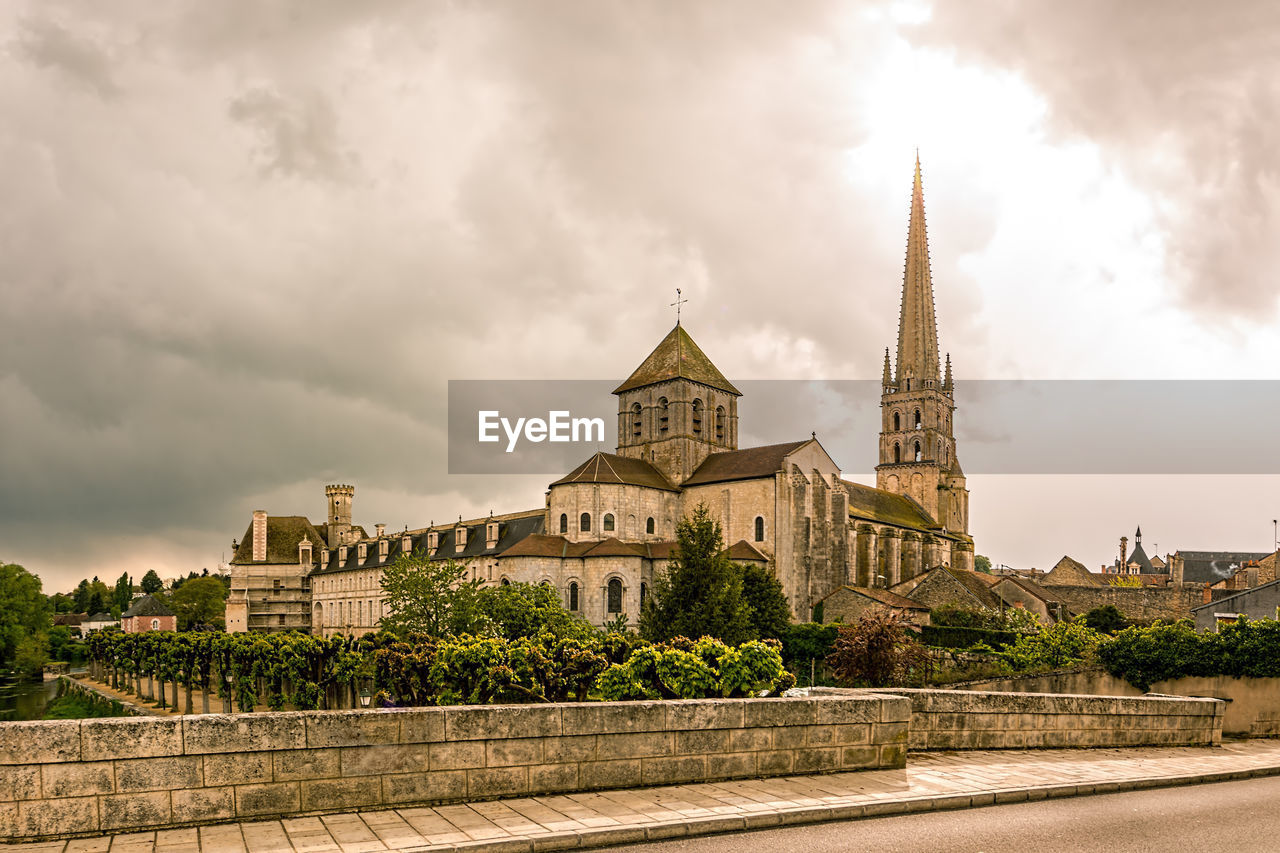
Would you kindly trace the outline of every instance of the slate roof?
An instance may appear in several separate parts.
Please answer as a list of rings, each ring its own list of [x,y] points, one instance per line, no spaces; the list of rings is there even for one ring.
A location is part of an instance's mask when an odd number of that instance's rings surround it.
[[[631,458],[602,452],[598,452],[567,475],[551,484],[552,486],[576,483],[621,484],[635,485],[671,491],[677,491],[676,487],[669,482],[662,473],[646,460]]]
[[[789,455],[814,439],[715,453],[708,456],[684,483],[684,487],[722,482],[770,477],[783,469],[783,461]]]
[[[110,622],[117,621],[111,615],[110,613],[105,612],[101,612],[87,617],[82,621],[89,622]]]
[[[130,608],[122,613],[122,618],[131,617],[143,617],[174,616],[173,612],[151,595],[146,594],[133,603]]]
[[[1126,558],[1126,566],[1136,563],[1139,567],[1139,574],[1150,574],[1157,573],[1141,544],[1141,536],[1140,532],[1136,535],[1132,553]]]
[[[677,323],[672,330],[645,359],[629,378],[614,390],[614,394],[653,384],[678,378],[693,381],[738,396],[742,395],[721,373],[692,339],[681,324]]]
[[[846,481],[841,481],[849,495],[849,514],[851,518],[873,521],[919,530],[934,530],[940,527],[921,506],[909,497]]]
[[[251,521],[232,558],[231,564],[298,564],[298,546],[304,535],[311,541],[314,555],[324,548],[326,539],[305,516],[275,516],[267,515],[266,560],[253,561],[253,526]]]
[[[328,549],[329,558],[326,565],[317,560],[310,576],[322,576],[347,571],[386,567],[403,554],[428,553],[428,532],[438,532],[437,550],[428,558],[434,560],[456,559],[461,560],[500,554],[531,535],[543,533],[544,511],[540,509],[495,518],[499,525],[499,538],[492,548],[487,546],[486,535],[487,518],[465,522],[462,526],[467,530],[466,543],[461,551],[456,551],[456,530],[459,525],[441,525],[409,533],[409,549],[405,549],[403,543],[404,533],[389,533],[381,539],[366,539],[346,546],[346,561],[339,561],[340,548]],[[379,546],[380,541],[386,541],[388,545],[386,557],[381,557]],[[359,560],[359,544],[367,545],[365,561]]]
[[[1213,601],[1190,608],[1193,613],[1196,611],[1211,607],[1218,607],[1227,602],[1243,597],[1249,596],[1265,588],[1272,587],[1280,583],[1280,578],[1257,586],[1215,599]]]
[[[1183,551],[1175,552],[1183,559],[1183,581],[1187,583],[1211,583],[1229,577],[1247,561],[1260,561],[1270,556],[1272,552]]]

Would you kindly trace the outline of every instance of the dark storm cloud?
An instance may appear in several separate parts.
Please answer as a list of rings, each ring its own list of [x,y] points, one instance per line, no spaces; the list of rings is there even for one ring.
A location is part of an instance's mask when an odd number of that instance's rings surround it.
[[[1167,239],[1167,260],[1189,306],[1234,319],[1274,318],[1278,303],[1274,272],[1280,261],[1280,128],[1275,118],[1280,108],[1280,6],[1270,0],[1240,0],[1211,4],[1157,0],[1058,2],[1051,0],[980,0],[969,3],[936,3],[932,20],[912,37],[920,43],[957,51],[961,57],[1016,71],[1049,100],[1052,124],[1062,137],[1081,136],[1101,144],[1107,157],[1152,196]]]
[[[358,520],[417,525],[479,506],[504,511],[540,504],[542,480],[445,477],[445,380],[466,377],[615,377],[627,374],[669,328],[675,287],[685,290],[689,327],[726,372],[742,375],[877,373],[877,347],[890,336],[901,264],[899,235],[883,248],[859,239],[885,217],[854,198],[842,176],[847,153],[866,138],[849,85],[876,58],[877,31],[846,26],[826,3],[653,5],[626,3],[495,4],[299,3],[82,4],[31,1],[0,15],[1,28],[17,34],[0,60],[2,228],[0,411],[0,540],[6,553],[64,585],[88,571],[111,575],[168,546],[166,571],[204,565],[242,530],[252,509],[319,515],[323,481],[356,481]],[[799,368],[778,354],[805,353]],[[910,165],[904,158],[903,221]]]

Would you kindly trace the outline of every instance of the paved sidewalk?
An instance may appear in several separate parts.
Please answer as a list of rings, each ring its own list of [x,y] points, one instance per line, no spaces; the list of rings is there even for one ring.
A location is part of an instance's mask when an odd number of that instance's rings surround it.
[[[262,821],[4,847],[6,851],[46,851],[57,853],[370,853],[377,851],[530,851],[576,849],[779,826],[1187,784],[1280,774],[1280,740],[1227,741],[1220,749],[1192,747],[911,753],[906,770],[859,772],[648,788]]]

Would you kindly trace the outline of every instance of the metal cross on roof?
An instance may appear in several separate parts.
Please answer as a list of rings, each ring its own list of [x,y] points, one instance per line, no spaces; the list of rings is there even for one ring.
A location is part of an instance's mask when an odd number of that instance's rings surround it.
[[[681,306],[689,300],[681,298],[682,289],[678,288],[676,289],[677,295],[677,300],[669,305],[677,308],[677,323],[679,326],[680,320]]]

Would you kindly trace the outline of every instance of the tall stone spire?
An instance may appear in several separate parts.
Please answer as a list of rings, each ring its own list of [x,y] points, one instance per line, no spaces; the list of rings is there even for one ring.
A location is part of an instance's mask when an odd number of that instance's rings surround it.
[[[901,307],[895,381],[900,388],[906,388],[906,380],[910,379],[912,387],[923,381],[939,379],[939,351],[925,218],[920,164],[917,152]]]
[[[893,384],[892,379],[889,348],[886,346],[882,382],[882,386],[887,389]]]

